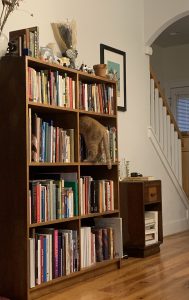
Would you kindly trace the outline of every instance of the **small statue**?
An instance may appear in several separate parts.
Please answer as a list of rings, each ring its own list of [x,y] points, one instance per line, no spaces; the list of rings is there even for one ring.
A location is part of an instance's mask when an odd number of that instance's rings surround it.
[[[62,52],[63,58],[65,55],[68,59],[69,57],[70,63],[69,67],[74,69],[76,68],[76,64],[75,63],[78,53],[78,51],[74,49],[70,48],[71,49],[67,49],[63,54]]]
[[[18,51],[16,43],[14,41],[10,41],[9,43],[8,41],[8,49],[7,50],[10,55],[14,54],[14,52],[15,54],[17,50]]]
[[[86,65],[87,64],[82,63],[79,69],[80,71],[87,72],[89,74],[94,74],[94,69],[93,68]]]

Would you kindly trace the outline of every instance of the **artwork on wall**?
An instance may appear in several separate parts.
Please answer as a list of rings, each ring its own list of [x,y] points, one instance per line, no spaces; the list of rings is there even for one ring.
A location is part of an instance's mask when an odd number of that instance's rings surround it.
[[[126,54],[125,52],[111,47],[103,44],[100,44],[100,63],[103,64],[107,64],[107,68],[108,74],[113,74],[114,77],[116,77],[118,82],[117,87],[117,105],[118,105],[117,109],[120,111],[126,111]]]

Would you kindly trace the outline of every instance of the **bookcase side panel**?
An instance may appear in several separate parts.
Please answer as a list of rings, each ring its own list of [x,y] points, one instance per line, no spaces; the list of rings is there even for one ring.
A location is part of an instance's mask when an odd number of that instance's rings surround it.
[[[28,240],[27,231],[27,163],[26,130],[26,116],[25,73],[25,59],[11,59],[6,57],[0,61],[0,80],[1,100],[0,112],[1,116],[0,121],[0,130],[2,144],[0,148],[0,163],[1,167],[0,178],[0,188],[1,192],[0,203],[1,207],[0,212],[1,245],[0,250],[0,295],[10,297],[8,298],[23,300],[28,298],[28,286],[27,284],[28,278],[27,238]]]

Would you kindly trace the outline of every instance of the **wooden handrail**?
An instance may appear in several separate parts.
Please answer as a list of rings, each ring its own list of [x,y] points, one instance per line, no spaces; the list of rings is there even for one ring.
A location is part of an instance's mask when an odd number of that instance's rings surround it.
[[[150,65],[150,79],[151,77],[154,81],[155,88],[157,88],[159,93],[159,97],[161,97],[163,102],[163,106],[165,106],[166,107],[167,113],[170,117],[171,122],[174,126],[174,130],[177,131],[178,134],[178,138],[181,139],[181,143],[182,141],[182,135],[180,130],[179,129],[176,121],[173,114],[172,113],[169,107],[168,102],[161,88],[157,78]]]

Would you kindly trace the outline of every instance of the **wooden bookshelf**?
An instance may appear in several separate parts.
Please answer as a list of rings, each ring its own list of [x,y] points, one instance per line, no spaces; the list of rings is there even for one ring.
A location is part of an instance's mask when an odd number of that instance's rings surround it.
[[[30,57],[4,57],[0,62],[1,117],[0,126],[2,144],[0,151],[1,178],[0,182],[1,194],[0,203],[1,207],[0,212],[1,243],[0,252],[0,296],[12,299],[27,300],[34,299],[80,281],[120,267],[120,257],[101,261],[83,269],[80,268],[81,263],[80,259],[81,251],[80,230],[82,226],[94,226],[94,218],[105,217],[111,218],[120,216],[119,205],[118,158],[113,161],[111,170],[107,169],[106,163],[80,162],[80,146],[79,119],[82,114],[90,115],[106,126],[117,127],[116,83],[113,81],[50,63],[46,63],[38,59]],[[67,275],[60,276],[49,281],[38,284],[30,289],[30,239],[45,228],[65,229],[77,231],[79,253],[78,270]],[[53,174],[66,173],[76,173],[78,188],[78,215],[68,217],[40,220],[40,222],[31,222],[31,198],[30,193],[32,180],[38,180],[41,173]],[[55,126],[74,129],[74,161],[40,161],[41,157],[36,161],[31,161],[31,123],[29,113],[33,116],[35,114],[46,121],[53,120]],[[43,70],[57,72],[63,77],[66,73],[75,83],[75,107],[64,107],[53,104],[34,102],[30,97],[29,73],[27,68],[32,68],[39,73]],[[107,209],[101,212],[81,214],[81,193],[79,179],[83,176],[90,176],[95,180],[102,180],[113,181],[114,210]],[[86,84],[98,84],[107,85],[112,88],[113,104],[111,113],[95,111],[87,111],[79,106],[79,82]],[[116,138],[116,157],[117,155],[117,136]]]

